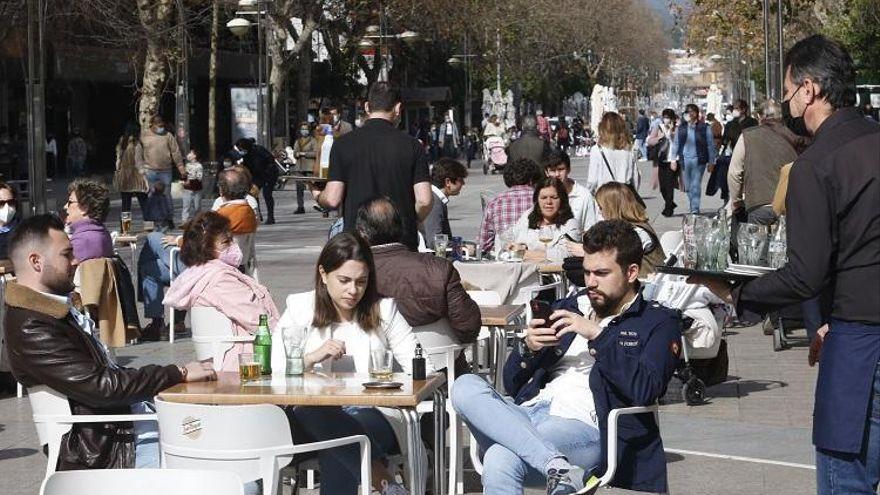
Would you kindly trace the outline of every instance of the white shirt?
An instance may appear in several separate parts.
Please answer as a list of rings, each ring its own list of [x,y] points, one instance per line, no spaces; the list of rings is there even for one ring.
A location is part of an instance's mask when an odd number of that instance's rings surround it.
[[[448,198],[443,190],[439,188],[432,184],[431,187],[434,194],[443,204],[448,204],[449,199]]]
[[[258,208],[258,203],[256,199],[252,195],[248,194],[244,200],[235,200],[229,201],[225,200],[221,197],[216,198],[212,205],[211,210],[215,211],[219,210],[222,205],[229,203],[233,204],[237,202],[240,203],[244,201],[256,212]]]
[[[272,370],[285,371],[286,363],[282,333],[288,329],[303,328],[305,332],[304,353],[314,352],[329,338],[345,342],[346,355],[337,361],[327,360],[314,366],[314,370],[365,373],[369,372],[370,346],[382,345],[390,349],[401,369],[406,373],[411,373],[417,341],[411,327],[397,309],[394,299],[387,298],[380,301],[381,324],[379,328],[373,331],[365,331],[355,322],[337,323],[325,328],[316,328],[311,325],[314,314],[315,291],[288,295],[286,302],[286,308],[276,328],[283,330],[273,332],[272,361]],[[434,371],[430,361],[426,359],[426,366],[428,373]]]
[[[561,226],[551,226],[553,233],[553,238],[551,242],[546,245],[548,259],[556,261],[561,261],[570,255],[565,241],[565,234],[569,234],[574,239],[579,239],[581,234],[578,219],[573,217]],[[531,208],[523,214],[512,229],[514,234],[514,242],[526,244],[528,250],[545,250],[545,245],[539,239],[539,229],[530,229],[528,223],[528,217],[531,212]]]
[[[608,182],[618,182],[631,184],[638,190],[640,179],[639,171],[636,164],[635,155],[631,149],[614,150],[594,145],[590,151],[590,162],[587,181],[587,188],[594,194],[603,185]],[[609,164],[604,163],[606,158]],[[609,167],[613,173],[609,173]]]
[[[586,187],[575,181],[572,190],[568,195],[569,203],[572,211],[582,232],[586,231],[598,221],[596,201],[594,197]]]

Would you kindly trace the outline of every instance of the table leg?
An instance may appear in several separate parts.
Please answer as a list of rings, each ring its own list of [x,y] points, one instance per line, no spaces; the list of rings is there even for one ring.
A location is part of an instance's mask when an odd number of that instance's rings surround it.
[[[494,334],[495,340],[495,348],[494,375],[493,379],[495,388],[500,392],[504,390],[503,379],[503,371],[506,360],[507,352],[506,346],[507,342],[507,331],[505,327],[496,327]]]
[[[406,426],[407,438],[407,477],[409,482],[411,495],[424,495],[425,491],[425,487],[422,482],[423,477],[422,472],[422,450],[424,447],[421,440],[420,427],[418,415],[414,409],[404,408],[400,408]]]
[[[131,250],[132,264],[129,268],[130,273],[134,275],[137,273],[137,243],[136,241],[129,244]]]
[[[436,390],[433,395],[434,419],[434,466],[433,491],[435,495],[444,495],[446,492],[444,484],[446,480],[445,464],[446,446],[446,398],[441,390]]]

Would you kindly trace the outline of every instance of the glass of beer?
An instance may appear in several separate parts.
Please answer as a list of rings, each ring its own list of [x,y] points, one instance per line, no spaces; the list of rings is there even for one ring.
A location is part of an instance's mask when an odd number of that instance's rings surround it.
[[[387,348],[384,343],[376,339],[371,341],[370,352],[370,376],[373,380],[382,381],[390,381],[393,375],[393,354],[391,349]]]
[[[241,353],[239,356],[239,364],[240,378],[242,382],[252,380],[259,379],[261,375],[261,365],[256,359],[254,353]]]
[[[121,227],[121,232],[124,236],[131,232],[131,227],[132,217],[130,211],[123,211],[120,213]]]

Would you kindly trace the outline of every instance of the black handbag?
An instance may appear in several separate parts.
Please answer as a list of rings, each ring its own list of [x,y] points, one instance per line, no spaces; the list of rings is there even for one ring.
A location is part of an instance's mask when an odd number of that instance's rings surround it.
[[[644,208],[646,209],[646,205],[644,201],[632,183],[626,182],[628,183],[624,183],[631,191],[635,197],[636,201]],[[621,182],[616,179],[608,161],[606,155],[605,157],[604,151],[600,149],[601,154],[606,167],[614,182]]]
[[[667,157],[669,149],[669,140],[664,136],[659,139],[657,143],[653,145],[648,147],[648,159],[652,161],[666,161],[663,157]]]

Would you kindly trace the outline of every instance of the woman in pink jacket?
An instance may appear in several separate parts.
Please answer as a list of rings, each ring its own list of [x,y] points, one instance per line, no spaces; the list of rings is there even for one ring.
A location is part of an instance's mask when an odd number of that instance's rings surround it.
[[[229,220],[213,211],[208,211],[199,214],[192,220],[184,233],[180,254],[181,260],[188,268],[172,282],[162,303],[181,310],[196,307],[212,307],[232,320],[234,335],[253,335],[256,331],[260,314],[268,314],[270,327],[274,329],[280,316],[268,290],[251,277],[240,272],[237,267],[242,264],[242,253],[231,232]],[[253,352],[251,343],[237,343],[225,354],[222,371],[237,371],[239,354]]]

